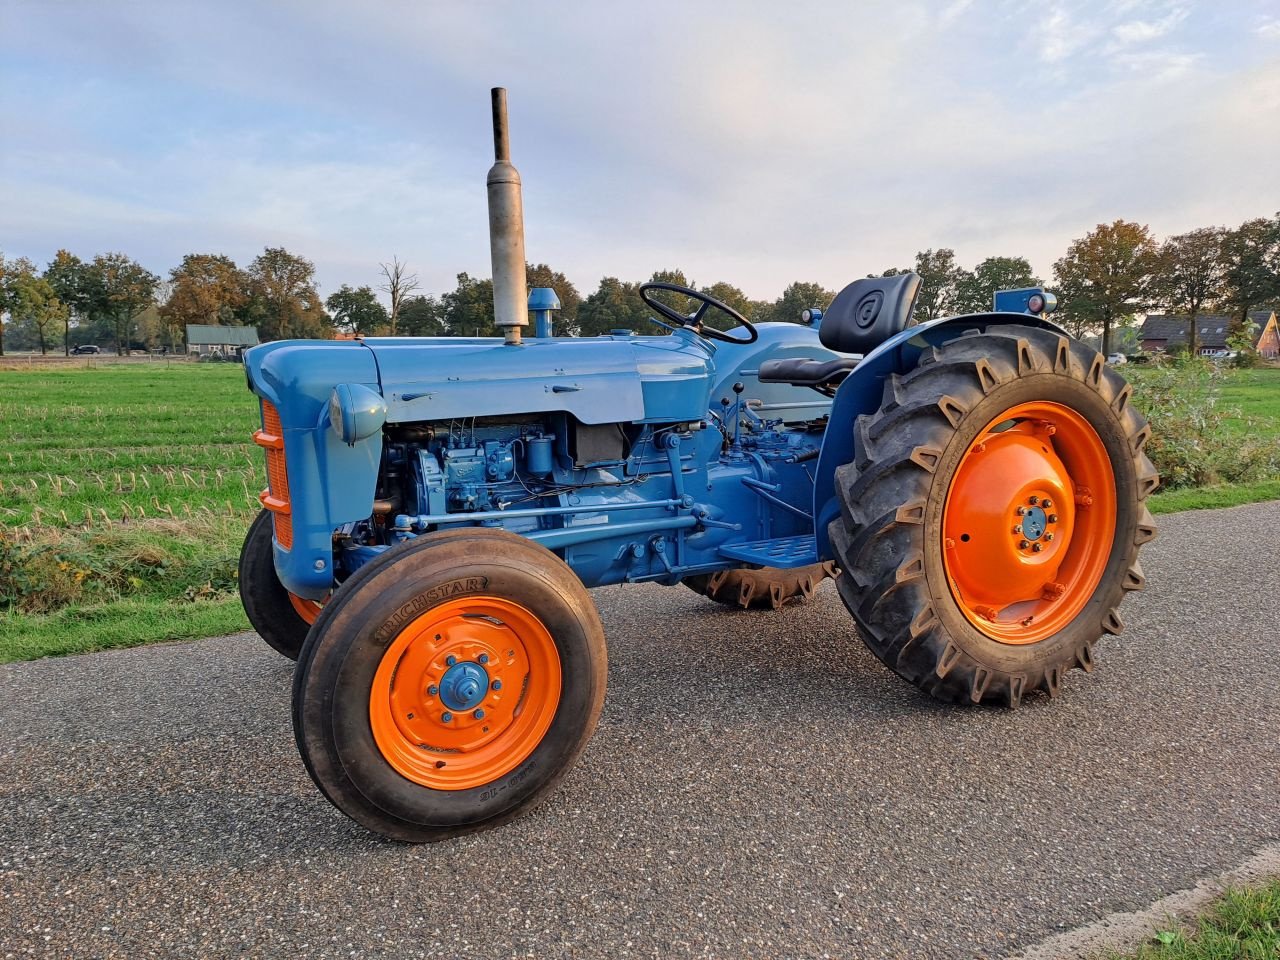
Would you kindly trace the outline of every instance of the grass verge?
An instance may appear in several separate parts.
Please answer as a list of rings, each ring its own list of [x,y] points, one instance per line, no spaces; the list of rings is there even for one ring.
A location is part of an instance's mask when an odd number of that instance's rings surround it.
[[[0,615],[0,664],[42,657],[91,652],[163,641],[192,639],[229,634],[250,629],[237,596],[180,603],[142,599],[120,600],[84,607],[67,607],[47,614],[27,614],[11,613]]]
[[[1148,504],[1153,514],[1166,514],[1187,510],[1221,508],[1280,499],[1280,478],[1243,484],[1186,488],[1158,492],[1149,498]]]
[[[1108,960],[1227,960],[1232,957],[1241,960],[1274,960],[1280,956],[1280,879],[1257,887],[1228,889],[1215,905],[1189,927],[1174,926],[1156,933],[1152,942],[1129,954],[1108,953]]]

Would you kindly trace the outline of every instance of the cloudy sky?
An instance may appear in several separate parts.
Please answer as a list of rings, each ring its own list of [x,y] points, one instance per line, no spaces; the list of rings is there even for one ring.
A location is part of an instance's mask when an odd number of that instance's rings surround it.
[[[374,284],[379,261],[397,255],[416,269],[429,292],[450,289],[457,271],[488,276],[484,176],[493,156],[487,104],[491,85],[510,89],[514,161],[524,177],[528,256],[565,271],[585,294],[606,274],[635,279],[677,265],[701,285],[724,279],[770,300],[792,279],[815,280],[831,287],[910,259],[922,247],[951,246],[967,266],[988,255],[1023,254],[1046,276],[1068,241],[1106,219],[1135,219],[1163,235],[1213,223],[1231,224],[1280,210],[1280,5],[1274,0],[1040,2],[1036,0],[680,2],[271,2],[267,0],[0,0],[0,250],[44,262],[61,246],[85,257],[119,249],[164,274],[187,252],[223,252],[244,265],[266,245],[282,245],[315,261],[323,296],[345,283]]]

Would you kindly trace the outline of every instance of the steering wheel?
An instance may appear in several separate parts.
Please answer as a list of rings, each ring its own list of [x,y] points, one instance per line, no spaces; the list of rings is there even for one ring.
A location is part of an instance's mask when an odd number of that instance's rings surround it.
[[[645,304],[680,327],[690,329],[704,338],[737,344],[751,344],[759,338],[757,328],[739,312],[707,294],[687,287],[665,282],[650,282],[640,285],[638,293]],[[748,331],[748,337],[732,337],[717,329],[703,326],[702,320],[707,311],[713,308],[723,312]],[[655,290],[674,292],[698,301],[700,305],[694,313],[686,316],[661,301],[650,296],[649,292]],[[657,321],[662,326],[672,329],[668,324]]]

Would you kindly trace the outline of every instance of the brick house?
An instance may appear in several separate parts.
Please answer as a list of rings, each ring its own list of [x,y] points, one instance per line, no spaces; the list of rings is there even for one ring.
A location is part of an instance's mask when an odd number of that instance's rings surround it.
[[[1139,332],[1140,347],[1145,352],[1166,352],[1187,343],[1187,322],[1185,317],[1153,314],[1145,317]],[[1234,328],[1235,318],[1221,315],[1200,315],[1196,318],[1198,351],[1202,355],[1222,354],[1228,351],[1227,340]],[[1248,317],[1254,331],[1253,344],[1259,355],[1270,358],[1280,357],[1280,331],[1276,312],[1272,310],[1252,311]]]

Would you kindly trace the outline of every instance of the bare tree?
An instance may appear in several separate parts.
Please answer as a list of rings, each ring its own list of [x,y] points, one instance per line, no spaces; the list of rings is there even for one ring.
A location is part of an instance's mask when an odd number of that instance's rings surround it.
[[[381,263],[380,266],[385,282],[378,288],[389,294],[391,303],[390,316],[390,333],[394,336],[397,332],[397,324],[402,306],[411,292],[419,288],[418,275],[408,272],[406,265],[393,256],[392,264]]]

